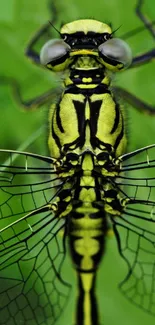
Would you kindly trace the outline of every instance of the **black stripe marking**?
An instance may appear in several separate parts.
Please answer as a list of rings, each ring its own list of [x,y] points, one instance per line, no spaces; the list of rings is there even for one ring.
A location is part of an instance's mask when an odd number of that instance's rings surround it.
[[[85,95],[90,96],[94,94],[102,94],[107,93],[111,94],[112,93],[108,90],[106,85],[102,84],[98,85],[97,84],[96,88],[80,88],[74,85],[70,85],[66,88],[65,93],[66,95],[66,93],[73,94],[81,94]]]
[[[118,146],[124,135],[124,130],[123,117],[122,119],[122,126],[121,131],[118,136],[116,140],[114,145],[114,149],[116,150]]]
[[[61,35],[62,39],[65,39],[65,42],[70,45],[72,49],[76,48],[79,49],[94,48],[92,49],[97,48],[97,46],[105,42],[106,40],[111,38],[111,34],[106,32],[104,33],[99,33],[92,31],[87,31],[86,35],[82,30],[82,28],[81,27],[81,31],[70,33],[62,33]]]
[[[86,100],[83,102],[78,101],[74,100],[73,101],[73,102],[75,109],[77,117],[78,123],[78,131],[80,136],[82,136],[84,134],[85,124],[85,104]]]
[[[97,75],[104,76],[102,77],[106,76],[104,74],[104,69],[99,68],[95,68],[91,69],[90,67],[90,70],[83,69],[79,70],[75,69],[72,69],[70,74],[70,78],[71,78],[75,77],[73,76],[77,74],[81,77],[80,78],[86,77],[86,78],[90,77],[93,78]]]
[[[54,130],[53,124],[54,126],[53,119],[52,121],[52,126],[51,133],[52,131],[52,136],[54,139],[59,149],[60,150],[62,146],[61,147],[60,141]]]
[[[99,117],[100,109],[102,105],[102,100],[97,100],[93,102],[92,103],[89,99],[90,111],[91,115],[90,116],[90,122],[91,136],[95,136],[97,132],[98,119]]]
[[[85,296],[86,292],[84,292],[81,279],[80,272],[78,275],[78,280],[79,294],[77,303],[76,320],[76,324],[84,325],[85,316],[84,301]],[[95,291],[95,286],[96,274],[94,274],[93,283],[92,281],[92,286],[89,293],[90,295],[90,309],[91,307],[90,314],[91,312],[90,318],[92,322],[92,324],[99,325],[98,311],[97,300],[96,302]]]
[[[77,324],[83,325],[84,323],[84,293],[81,280],[80,276],[78,274],[78,283],[79,291],[79,295],[77,303],[76,318],[76,324],[79,325]]]
[[[91,314],[92,324],[99,325],[98,309],[97,301],[96,298],[95,294],[96,280],[96,274],[95,272],[94,277],[91,290],[90,292],[91,302],[91,306],[92,306],[91,310]]]
[[[101,84],[101,80],[103,80],[105,76],[104,71],[104,69],[96,68],[97,69],[84,70],[84,69],[82,70],[72,69],[70,74],[70,78],[74,84],[85,84],[82,79],[85,78],[91,78],[92,80],[93,81],[88,84]],[[78,76],[78,77],[75,76],[79,75]]]
[[[82,137],[79,137],[77,138],[73,141],[69,143],[65,144],[64,144],[63,148],[64,146],[64,150],[63,151],[67,153],[69,150],[75,150],[76,148],[81,146],[83,142]],[[74,149],[71,149],[72,146],[74,146]]]
[[[110,133],[113,134],[116,130],[118,126],[120,117],[120,111],[119,104],[115,102],[115,118],[114,123],[112,129]]]
[[[112,66],[122,65],[123,66],[119,67],[119,70],[123,69],[124,67],[123,63],[119,61],[115,60],[111,58],[109,58],[106,56],[105,56],[100,52],[99,51],[99,56],[102,58],[105,63],[107,63]]]
[[[69,51],[68,53],[59,58],[56,59],[48,63],[48,65],[51,65],[53,67],[57,65],[63,64],[69,57]]]
[[[56,110],[56,119],[57,125],[60,131],[60,132],[64,133],[64,130],[61,122],[60,113],[61,106],[58,104],[57,103]]]

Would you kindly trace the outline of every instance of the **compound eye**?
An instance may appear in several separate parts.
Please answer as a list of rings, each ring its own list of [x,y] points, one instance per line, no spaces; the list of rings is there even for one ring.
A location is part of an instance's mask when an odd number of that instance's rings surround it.
[[[50,40],[46,43],[45,43],[40,52],[40,60],[41,64],[45,66],[48,64],[65,56],[69,53],[71,49],[69,45],[62,40],[60,39],[53,39],[55,40]]]
[[[114,38],[115,39],[110,39],[103,43],[98,47],[98,49],[101,55],[101,57],[105,58],[105,62],[107,57],[108,61],[111,61],[109,60],[123,64],[123,67],[126,68],[131,64],[132,60],[132,53],[130,48],[126,42],[120,39]]]

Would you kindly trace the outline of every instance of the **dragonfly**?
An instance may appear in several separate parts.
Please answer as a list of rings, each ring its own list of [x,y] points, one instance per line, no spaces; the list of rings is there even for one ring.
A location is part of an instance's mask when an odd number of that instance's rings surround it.
[[[126,153],[127,138],[123,110],[117,96],[120,96],[133,106],[146,113],[154,115],[154,108],[121,87],[111,86],[112,74],[150,62],[154,57],[154,49],[133,58],[129,47],[124,40],[114,37],[115,33],[106,23],[91,19],[81,19],[63,25],[58,33],[59,39],[50,38],[43,46],[39,54],[35,49],[35,45],[44,34],[50,36],[52,22],[44,26],[31,41],[25,54],[36,64],[44,66],[53,72],[62,74],[61,93],[56,91],[57,102],[52,104],[49,110],[49,134],[48,138],[49,156],[44,156],[27,152],[8,150],[0,150],[1,161],[0,170],[0,276],[2,283],[0,291],[1,324],[6,325],[19,323],[36,325],[41,324],[48,325],[55,324],[62,313],[71,295],[71,283],[63,278],[63,268],[67,253],[69,253],[76,274],[78,291],[75,310],[75,324],[92,325],[100,325],[100,315],[96,290],[96,278],[106,251],[106,241],[112,230],[116,238],[119,253],[127,264],[128,271],[120,286],[122,293],[134,304],[150,314],[155,315],[154,283],[155,261],[154,255],[155,231],[155,216],[155,179],[152,175],[155,167],[155,144]],[[49,92],[22,104],[27,110],[39,106],[53,98],[53,89]],[[153,26],[142,13],[142,1],[137,1],[137,13],[144,24],[153,35]],[[141,176],[142,171],[147,172],[147,176]]]

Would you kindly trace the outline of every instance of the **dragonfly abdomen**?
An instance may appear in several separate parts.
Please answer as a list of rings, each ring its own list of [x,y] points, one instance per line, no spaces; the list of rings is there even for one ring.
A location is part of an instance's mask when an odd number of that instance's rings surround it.
[[[70,223],[69,242],[70,249],[72,261],[77,273],[78,291],[76,302],[75,324],[86,325],[98,325],[99,320],[96,296],[95,293],[95,282],[97,269],[105,250],[105,235],[107,231],[106,219],[103,213],[99,211],[97,212],[82,215],[82,213],[78,213],[73,211],[72,216]]]

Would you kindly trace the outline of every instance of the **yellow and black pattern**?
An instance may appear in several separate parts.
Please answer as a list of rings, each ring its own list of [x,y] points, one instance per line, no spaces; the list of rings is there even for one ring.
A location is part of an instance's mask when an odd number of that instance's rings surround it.
[[[95,280],[97,268],[104,253],[104,243],[108,228],[106,213],[110,213],[114,215],[119,215],[122,210],[121,199],[118,192],[113,185],[109,183],[108,176],[115,177],[118,173],[113,161],[118,156],[124,152],[126,143],[126,138],[124,132],[124,119],[119,105],[113,96],[109,89],[110,81],[107,70],[104,65],[101,65],[99,57],[94,49],[94,42],[104,42],[105,37],[111,39],[111,33],[108,26],[99,22],[90,20],[78,21],[68,24],[62,28],[61,34],[67,44],[76,43],[70,53],[71,60],[70,69],[71,73],[64,82],[66,87],[62,96],[58,104],[51,108],[49,120],[49,145],[51,156],[57,159],[65,160],[66,168],[69,161],[72,166],[74,180],[74,188],[70,194],[69,204],[71,208],[71,212],[69,216],[69,227],[68,232],[70,249],[73,262],[77,270],[79,286],[79,295],[77,303],[77,312],[76,324],[91,325],[99,323],[98,319],[97,304],[95,297]],[[58,60],[57,64],[63,65],[65,60],[69,60],[66,56]],[[117,66],[117,63],[107,59],[109,66]],[[56,62],[46,66],[56,69]],[[84,23],[85,31],[79,31]],[[92,27],[96,30],[93,34]]]
[[[1,193],[0,212],[0,278],[3,284],[0,289],[1,325],[50,325],[54,324],[62,312],[69,298],[71,286],[62,277],[63,264],[67,249],[70,253],[73,266],[76,271],[78,292],[76,300],[75,325],[97,325],[101,323],[99,315],[96,293],[96,281],[97,271],[106,250],[106,239],[111,228],[115,233],[120,254],[128,264],[128,274],[120,286],[122,291],[132,302],[155,316],[154,266],[155,264],[154,253],[155,232],[148,229],[148,224],[154,227],[154,210],[155,178],[141,178],[137,176],[137,170],[142,169],[150,170],[155,168],[155,145],[143,148],[125,155],[126,145],[126,137],[124,123],[124,113],[111,88],[112,73],[122,70],[131,64],[131,55],[130,50],[124,41],[113,38],[112,29],[107,25],[97,20],[80,20],[64,25],[60,31],[61,40],[53,40],[47,43],[41,51],[40,59],[42,64],[53,71],[64,73],[63,88],[62,94],[56,104],[52,104],[49,113],[49,137],[48,141],[50,157],[46,157],[28,153],[0,150],[1,160],[5,158],[6,163],[0,165],[0,189]],[[137,247],[132,247],[132,235],[137,237]],[[19,158],[14,163],[14,156],[17,152]],[[133,156],[138,160],[135,164],[132,160]],[[137,226],[137,220],[141,222],[141,226]],[[38,176],[42,176],[42,180],[38,181]],[[63,236],[58,234],[63,230]],[[122,238],[126,238],[125,243]]]

